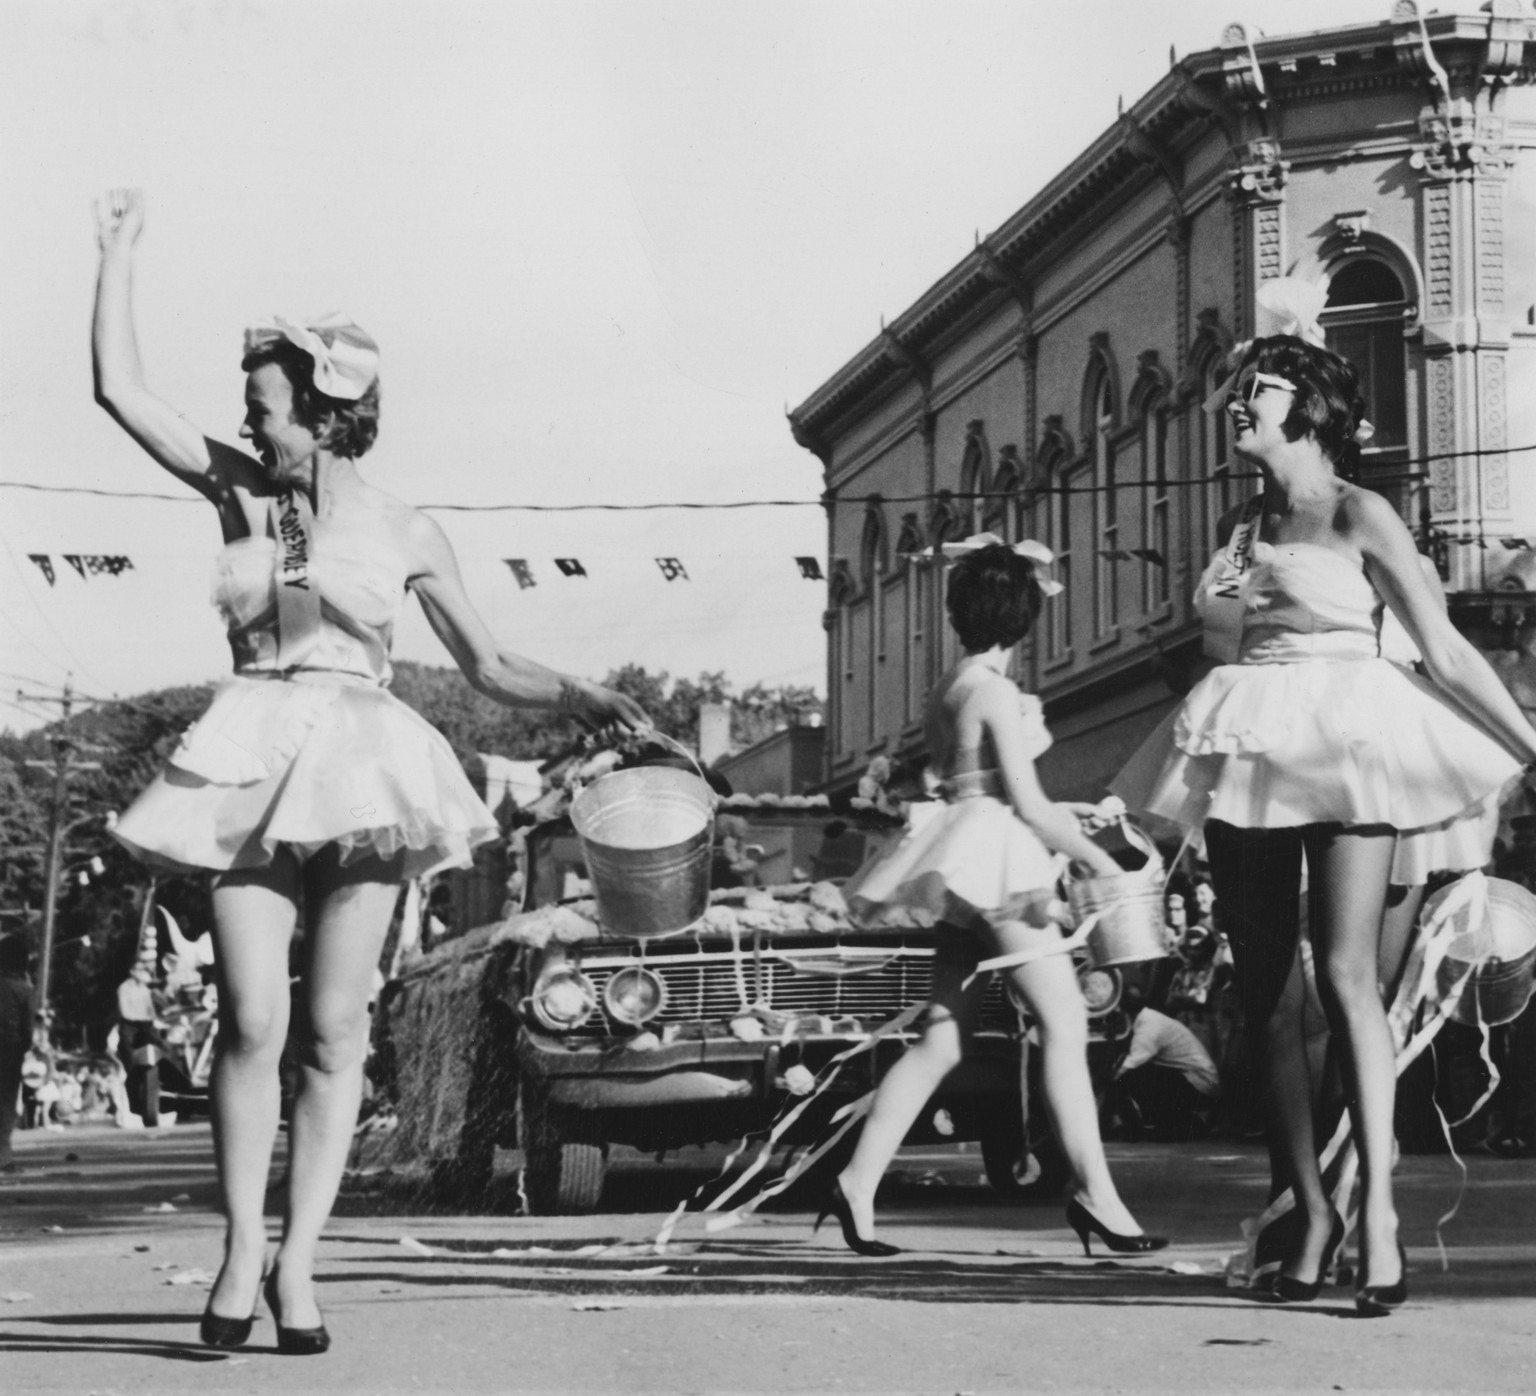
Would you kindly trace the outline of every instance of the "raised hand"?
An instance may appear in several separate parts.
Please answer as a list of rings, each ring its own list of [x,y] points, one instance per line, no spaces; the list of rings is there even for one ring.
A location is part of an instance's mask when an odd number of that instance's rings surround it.
[[[99,249],[104,253],[114,250],[131,248],[142,230],[144,218],[142,190],[133,188],[114,188],[94,202]]]
[[[563,685],[561,705],[581,722],[612,738],[649,729],[654,725],[645,710],[634,700],[619,692],[588,681],[567,679]]]

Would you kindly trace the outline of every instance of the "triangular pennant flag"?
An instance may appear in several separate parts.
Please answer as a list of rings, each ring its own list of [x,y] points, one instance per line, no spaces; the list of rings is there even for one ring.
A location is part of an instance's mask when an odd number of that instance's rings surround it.
[[[29,559],[35,563],[43,573],[51,588],[55,583],[55,574],[51,559],[48,554],[29,554]]]
[[[579,560],[574,558],[555,558],[555,565],[562,574],[567,577],[576,576],[586,577],[587,573]]]
[[[798,565],[802,578],[812,580],[822,580],[823,576],[819,561],[815,556],[797,556],[795,560]]]
[[[1509,537],[1500,540],[1505,548],[1512,551],[1517,550],[1525,550],[1530,548],[1530,543],[1528,539],[1517,537]]]
[[[84,581],[86,578],[86,572],[84,564],[84,558],[80,555],[64,555],[64,561],[73,567]]]
[[[687,572],[679,559],[675,558],[656,558],[655,560],[665,579],[670,582],[678,579],[689,580]]]
[[[510,559],[503,559],[511,571],[514,578],[521,589],[528,589],[535,586],[536,582],[528,562],[523,559]]]
[[[119,576],[124,570],[133,570],[133,565],[128,557],[119,555],[84,555],[82,559],[89,575],[97,575],[104,573],[113,576]]]
[[[1132,555],[1154,565],[1161,567],[1166,565],[1165,559],[1160,551],[1156,549],[1131,549]]]

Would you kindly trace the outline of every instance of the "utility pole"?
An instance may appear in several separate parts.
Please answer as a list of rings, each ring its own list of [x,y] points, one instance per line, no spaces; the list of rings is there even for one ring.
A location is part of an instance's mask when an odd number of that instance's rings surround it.
[[[41,1012],[48,1009],[50,1001],[51,966],[64,838],[67,828],[69,777],[73,771],[100,769],[101,762],[78,762],[70,759],[74,744],[67,730],[67,725],[73,709],[72,676],[66,676],[61,698],[43,700],[61,703],[61,718],[52,739],[54,755],[52,762],[32,760],[25,762],[28,766],[47,769],[51,766],[53,774],[53,790],[45,868],[45,889],[37,987],[37,1002]]]

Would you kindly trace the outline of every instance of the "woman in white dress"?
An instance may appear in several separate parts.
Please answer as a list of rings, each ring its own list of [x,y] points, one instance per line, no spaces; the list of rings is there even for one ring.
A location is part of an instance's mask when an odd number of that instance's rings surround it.
[[[359,1108],[370,988],[402,882],[469,862],[473,847],[496,836],[497,827],[440,733],[387,692],[392,627],[408,591],[415,591],[432,626],[475,689],[507,705],[564,710],[592,725],[643,726],[646,714],[621,694],[500,651],[465,594],[449,541],[430,518],[362,481],[355,464],[377,435],[378,349],[360,328],[334,315],[307,327],[278,322],[246,331],[246,417],[240,432],[256,456],[208,438],[144,385],[130,302],[133,250],[144,223],[140,192],[114,189],[97,209],[100,260],[92,338],[97,400],[155,461],[211,502],[226,542],[215,572],[214,599],[228,627],[236,672],[114,831],[129,850],[160,869],[212,872],[220,1022],[211,1098],[220,1189],[227,1222],[223,1261],[203,1317],[202,1340],[216,1347],[237,1347],[250,1336],[259,1290],[264,1289],[284,1353],[319,1353],[329,1345],[312,1284],[316,1248],[340,1182]],[[279,1250],[269,1268],[263,1202],[279,1118],[279,1057],[289,1032],[289,948],[301,905],[304,911],[299,1074],[289,1128],[288,1195]]]
[[[1280,1006],[1296,967],[1301,863],[1306,858],[1318,987],[1340,1055],[1361,1166],[1361,1264],[1356,1306],[1367,1315],[1388,1313],[1407,1297],[1392,1189],[1394,1050],[1378,986],[1378,950],[1389,884],[1420,885],[1429,872],[1476,866],[1486,855],[1487,811],[1536,753],[1536,734],[1479,652],[1453,628],[1424,576],[1411,536],[1387,500],[1342,480],[1335,467],[1352,457],[1363,411],[1357,372],[1346,360],[1297,336],[1256,339],[1247,350],[1227,404],[1237,453],[1260,469],[1264,484],[1202,580],[1196,599],[1222,659],[1122,772],[1113,787],[1133,810],[1203,829],[1223,923],[1231,938],[1249,1030],[1256,1033],[1274,1143],[1305,1219],[1275,1284],[1278,1298],[1314,1298],[1345,1232],[1319,1176],[1309,1076],[1297,1033]],[[1423,657],[1427,680],[1382,651],[1384,607],[1399,620]]]
[[[1041,788],[1033,762],[1050,744],[1038,697],[1022,693],[1005,674],[1009,656],[1039,615],[1043,594],[1034,562],[1050,562],[1048,551],[1028,541],[1013,548],[996,543],[967,550],[949,574],[946,606],[965,655],[939,681],[926,702],[925,725],[930,761],[946,805],[855,875],[843,890],[854,919],[876,923],[888,909],[902,908],[939,928],[931,998],[922,1035],[881,1080],[853,1156],[832,1189],[825,1211],[837,1214],[846,1244],[863,1255],[891,1255],[898,1249],[872,1237],[874,1192],[896,1150],[941,1081],[960,1061],[990,976],[973,974],[980,960],[1008,955],[1012,982],[1030,1009],[1041,1041],[1043,1089],[1076,1184],[1067,1216],[1087,1252],[1091,1233],[1117,1252],[1146,1252],[1167,1245],[1166,1238],[1144,1235],[1115,1189],[1105,1158],[1087,1060],[1088,1019],[1068,944],[1049,914],[1058,877],[1052,850],[1110,876],[1122,869],[1083,832],[1072,809],[1050,801]]]

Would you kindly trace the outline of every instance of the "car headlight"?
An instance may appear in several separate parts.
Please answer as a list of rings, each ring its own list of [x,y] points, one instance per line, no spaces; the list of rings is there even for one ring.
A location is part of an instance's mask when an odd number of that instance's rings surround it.
[[[1103,1016],[1115,1008],[1120,1000],[1122,989],[1122,979],[1119,971],[1112,968],[1097,968],[1081,967],[1078,972],[1079,983],[1090,1017]]]
[[[665,1005],[667,997],[665,984],[655,972],[641,966],[633,966],[619,970],[609,978],[603,989],[603,1002],[610,1016],[620,1022],[638,1027],[658,1015]]]
[[[535,1015],[543,1025],[555,1031],[569,1031],[581,1026],[591,1017],[597,1006],[597,994],[591,981],[577,969],[562,967],[548,972],[539,979],[531,996],[531,1003]]]

